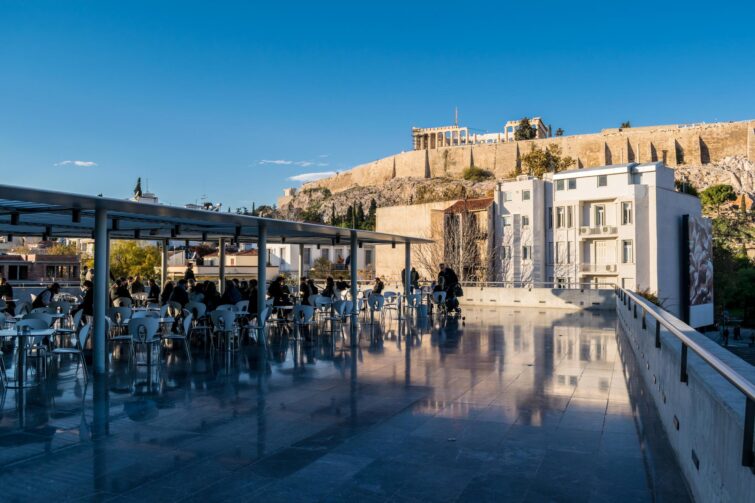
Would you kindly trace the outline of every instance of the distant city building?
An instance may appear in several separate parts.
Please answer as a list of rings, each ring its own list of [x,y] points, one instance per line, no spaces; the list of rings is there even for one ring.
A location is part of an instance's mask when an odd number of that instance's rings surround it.
[[[307,275],[318,259],[324,258],[331,262],[333,271],[348,271],[348,266],[350,250],[348,243],[339,245],[304,245],[303,250],[302,262],[303,266],[303,275]],[[271,266],[279,268],[280,272],[292,275],[298,275],[299,255],[299,246],[286,244],[268,244],[268,262]],[[375,246],[366,244],[358,249],[358,259],[359,269],[368,276],[372,276],[375,268]],[[363,277],[359,279],[373,279],[368,277]]]
[[[62,282],[79,282],[80,262],[77,255],[54,255],[41,253],[27,254],[12,254],[0,254],[0,276],[4,277],[12,284],[31,282],[38,282],[42,283],[55,281]]]

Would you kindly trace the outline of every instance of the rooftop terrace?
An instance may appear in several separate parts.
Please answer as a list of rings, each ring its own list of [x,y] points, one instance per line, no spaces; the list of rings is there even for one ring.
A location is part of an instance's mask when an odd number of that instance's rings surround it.
[[[222,352],[211,358],[196,346],[192,365],[185,361],[182,350],[168,351],[160,368],[130,367],[110,354],[109,374],[85,381],[75,365],[64,359],[42,385],[25,391],[4,390],[0,420],[0,492],[3,501],[224,501],[233,498],[266,501],[619,501],[688,500],[687,490],[657,416],[636,373],[633,353],[618,335],[613,313],[467,308],[465,324],[457,320],[359,325],[359,345],[351,346],[347,332],[336,337],[314,330],[297,339],[294,328],[270,329],[267,353],[250,346],[228,360]]]

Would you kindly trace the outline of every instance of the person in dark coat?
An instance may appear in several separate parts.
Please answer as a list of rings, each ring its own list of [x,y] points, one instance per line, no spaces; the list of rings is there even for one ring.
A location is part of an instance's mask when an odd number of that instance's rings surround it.
[[[13,297],[13,290],[12,286],[8,283],[5,277],[0,276],[0,300],[5,301],[6,305],[5,310],[8,314],[13,315],[15,314],[15,303],[10,301]]]
[[[249,290],[248,295],[249,305],[248,312],[254,314],[258,312],[257,306],[258,300],[258,282],[255,278],[249,281]]]
[[[160,295],[160,305],[164,305],[168,303],[175,287],[173,281],[167,281],[164,286]]]
[[[215,310],[220,303],[220,296],[217,291],[217,287],[215,282],[207,281],[205,284],[204,293],[204,297],[203,301],[205,304],[208,312]]]
[[[322,292],[323,297],[333,298],[335,295],[335,283],[332,277],[328,276],[326,279],[326,285]]]
[[[234,305],[242,300],[242,296],[235,283],[231,280],[225,280],[225,289],[223,295],[221,296],[220,303],[222,305],[227,304]]]
[[[161,290],[159,286],[153,278],[149,280],[148,302],[155,303],[160,303],[160,298]]]
[[[83,310],[83,314],[86,316],[94,316],[93,307],[93,293],[94,295],[93,282],[86,280],[83,282],[84,296],[82,302],[71,311],[72,316],[78,312]]]
[[[307,279],[302,278],[300,285],[300,291],[301,303],[305,305],[309,305],[310,289]]]
[[[193,264],[189,263],[186,270],[185,271],[184,276],[184,280],[188,281],[189,280],[196,280],[195,275],[193,269]]]
[[[278,306],[287,305],[289,303],[286,292],[286,289],[284,289],[285,282],[285,278],[282,276],[278,276],[270,285],[267,292],[268,296],[274,299],[274,305]]]
[[[45,289],[37,295],[32,305],[32,309],[43,307],[47,307],[54,299],[55,295],[57,295],[60,291],[60,285],[57,283],[53,283],[51,286]]]
[[[183,308],[189,302],[189,298],[186,289],[186,280],[179,280],[177,285],[174,287],[173,291],[170,296],[169,301],[178,303]]]

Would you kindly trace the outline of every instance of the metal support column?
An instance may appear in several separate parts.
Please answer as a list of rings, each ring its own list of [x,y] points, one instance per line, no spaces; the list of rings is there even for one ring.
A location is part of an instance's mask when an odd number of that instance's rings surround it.
[[[93,370],[95,374],[105,374],[107,370],[106,348],[107,348],[106,320],[108,304],[109,242],[108,227],[108,215],[106,209],[98,208],[95,213],[95,249],[94,266],[95,270],[94,281],[94,300],[93,304],[94,322],[94,330],[92,342],[93,352]]]
[[[409,301],[409,296],[412,292],[411,279],[411,245],[408,241],[405,245],[405,264],[404,281],[405,285],[404,294],[406,308],[408,313]],[[399,310],[402,308],[399,306]]]
[[[219,286],[218,290],[221,294],[224,293],[225,285],[225,238],[220,238],[218,243],[219,255]]]
[[[305,277],[303,268],[304,266],[304,262],[303,258],[304,252],[304,244],[298,244],[298,266],[299,286],[303,278]]]
[[[265,325],[265,321],[262,314],[266,306],[266,295],[267,289],[266,282],[267,252],[267,223],[263,221],[259,223],[258,250],[258,286],[257,301],[258,325],[259,342],[266,341],[264,331]]]
[[[352,318],[352,324],[356,324],[357,317],[358,301],[357,297],[358,293],[358,247],[357,232],[354,230],[350,230],[350,245],[351,289],[351,299],[353,303]]]
[[[168,280],[168,274],[167,270],[168,266],[168,240],[162,240],[162,247],[161,254],[162,252],[161,263],[161,283],[160,287],[163,289]]]

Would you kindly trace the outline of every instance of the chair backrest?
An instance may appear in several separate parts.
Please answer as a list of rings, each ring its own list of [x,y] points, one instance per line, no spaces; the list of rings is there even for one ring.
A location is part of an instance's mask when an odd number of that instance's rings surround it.
[[[78,349],[83,351],[85,349],[88,338],[89,338],[91,326],[90,324],[85,324],[80,330],[76,338],[77,342]]]
[[[128,325],[128,331],[134,341],[150,342],[155,338],[159,325],[159,320],[155,318],[146,317],[142,318],[131,319]]]
[[[210,313],[211,319],[216,331],[223,331],[228,332],[233,330],[236,318],[235,312],[227,309],[217,309]]]
[[[72,321],[72,329],[77,330],[81,324],[81,321],[84,313],[83,309],[79,309],[74,315]]]
[[[182,305],[178,302],[173,301],[169,301],[168,304],[167,314],[172,317],[179,317],[183,309]]]
[[[131,319],[135,319],[146,318],[148,313],[146,312],[148,311],[143,311],[139,310],[141,311],[134,311],[131,316]]]
[[[120,324],[131,318],[133,313],[131,307],[114,307],[110,309],[110,318],[116,322],[116,323]]]
[[[412,307],[416,307],[422,304],[423,293],[414,293],[410,294],[407,298],[408,305]]]
[[[437,292],[433,292],[433,301],[437,304],[442,304],[445,302],[446,298],[446,292],[444,291],[435,291]]]
[[[55,310],[50,307],[37,307],[39,308],[34,308],[29,312],[34,313],[44,313],[51,314],[55,313]]]
[[[311,323],[314,315],[314,307],[309,305],[300,304],[294,306],[293,318],[296,324],[307,324]]]
[[[344,312],[343,316],[347,316],[353,314],[354,314],[354,307],[355,303],[353,301],[349,300],[344,302]]]
[[[381,311],[385,303],[385,296],[378,294],[371,294],[368,298],[368,304],[371,310],[376,311]]]
[[[36,318],[32,318],[26,319],[18,321],[15,326],[18,329],[23,329],[23,327],[29,327],[30,330],[44,330],[50,327],[44,320]]]
[[[347,304],[349,304],[349,302],[344,300],[340,300],[335,302],[334,301],[333,305],[335,312],[339,317],[343,317],[347,312]]]
[[[206,310],[207,309],[206,305],[200,302],[189,302],[184,308],[193,314],[195,320],[196,319],[201,318],[205,316]]]
[[[249,301],[247,300],[238,301],[235,305],[237,311],[242,312],[248,312],[249,310]]]
[[[23,301],[16,303],[15,311],[16,315],[22,315],[27,314],[32,311],[31,310],[31,303],[26,301]]]
[[[259,318],[260,319],[264,320],[264,323],[267,323],[272,314],[272,309],[269,307],[265,307],[267,308],[264,308]]]
[[[385,303],[391,304],[394,303],[397,297],[397,293],[392,291],[387,291],[382,294],[385,300]]]
[[[161,318],[165,318],[167,315],[168,310],[170,306],[169,305],[167,302],[166,304],[160,307],[160,316]]]
[[[46,328],[50,328],[54,321],[53,317],[49,313],[33,312],[24,316],[24,320],[30,319],[41,320],[46,324]]]
[[[231,304],[225,304],[217,306],[216,310],[229,311],[236,311],[236,306]]]
[[[133,300],[127,297],[118,297],[120,298],[116,298],[113,302],[114,307],[131,307],[133,304]]]
[[[193,316],[191,312],[187,311],[184,312],[184,317],[182,322],[183,334],[184,336],[188,336],[190,332],[191,328],[191,324],[193,319]]]

